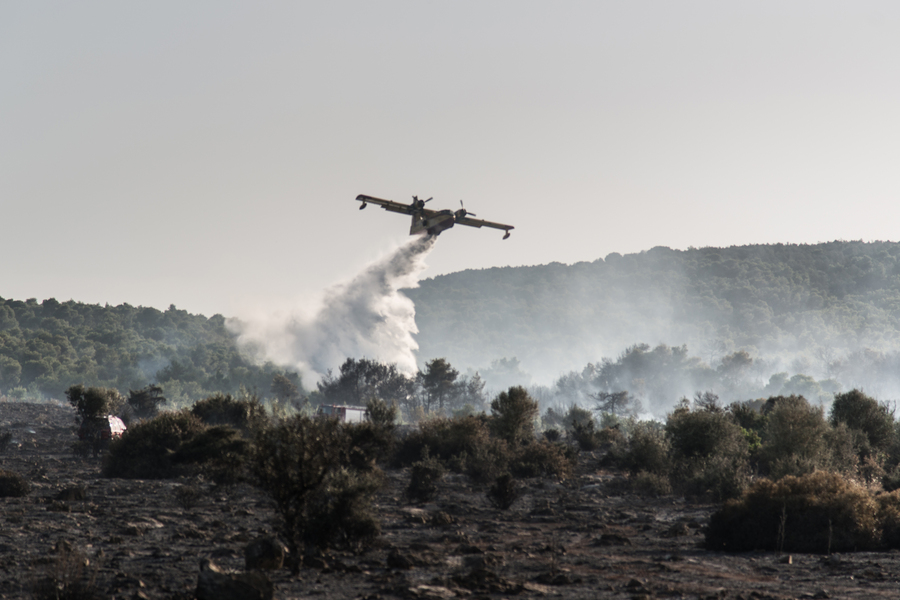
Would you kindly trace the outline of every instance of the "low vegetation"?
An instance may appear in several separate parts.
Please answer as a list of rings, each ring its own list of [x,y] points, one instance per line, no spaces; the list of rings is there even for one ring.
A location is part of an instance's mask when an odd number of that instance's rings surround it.
[[[0,470],[0,497],[22,497],[28,495],[31,490],[31,483],[21,475],[15,472],[6,470]]]
[[[497,510],[509,510],[527,489],[526,479],[564,480],[572,476],[579,451],[589,453],[597,467],[621,469],[627,492],[650,496],[681,495],[725,503],[711,520],[705,540],[710,549],[734,551],[761,549],[791,552],[831,552],[900,547],[900,443],[892,409],[857,390],[836,395],[829,413],[797,394],[722,406],[711,391],[683,400],[662,422],[637,420],[633,415],[591,411],[575,406],[539,417],[538,404],[523,387],[512,386],[490,401],[490,413],[458,411],[455,417],[433,416],[398,434],[398,405],[373,397],[367,401],[367,419],[359,424],[299,414],[290,417],[269,415],[257,397],[214,394],[190,408],[137,419],[120,439],[112,441],[102,466],[107,477],[154,478],[201,476],[225,487],[248,481],[272,497],[279,513],[279,530],[289,545],[297,568],[306,557],[337,547],[360,551],[375,542],[381,528],[372,500],[384,481],[381,467],[408,468],[407,500],[412,503],[439,502],[447,472],[468,476]],[[122,406],[116,390],[72,386],[66,394],[82,420]],[[15,473],[0,473],[0,495],[28,494],[28,482]],[[193,484],[183,484],[178,495],[185,507],[197,502]],[[147,402],[155,408],[162,395],[155,391]]]

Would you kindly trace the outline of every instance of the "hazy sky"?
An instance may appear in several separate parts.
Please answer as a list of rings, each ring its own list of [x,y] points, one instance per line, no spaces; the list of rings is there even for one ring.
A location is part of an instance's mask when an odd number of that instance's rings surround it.
[[[0,296],[183,308],[194,313],[236,315],[254,305],[283,303],[348,277],[407,237],[408,219],[376,208],[357,211],[359,192],[405,202],[414,194],[434,197],[431,208],[457,208],[460,200],[480,217],[516,225],[511,239],[501,242],[502,232],[458,227],[442,235],[429,258],[427,276],[473,268],[583,261],[662,246],[678,248],[843,239],[900,240],[900,2],[525,2],[216,2],[5,2],[0,5]]]

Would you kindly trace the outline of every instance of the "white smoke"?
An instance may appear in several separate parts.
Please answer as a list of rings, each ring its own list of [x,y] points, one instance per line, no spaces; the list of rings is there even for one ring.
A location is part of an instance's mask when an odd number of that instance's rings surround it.
[[[411,374],[417,370],[415,352],[418,348],[413,336],[417,332],[414,303],[398,290],[417,286],[419,274],[425,269],[425,258],[434,246],[436,236],[425,236],[412,239],[387,256],[370,265],[348,282],[336,284],[325,291],[317,309],[310,311],[301,306],[281,315],[269,315],[229,320],[228,327],[238,335],[238,346],[262,360],[297,369],[307,382],[315,381],[329,369],[336,369],[347,357],[360,358],[364,357],[387,363],[396,363],[399,370]]]

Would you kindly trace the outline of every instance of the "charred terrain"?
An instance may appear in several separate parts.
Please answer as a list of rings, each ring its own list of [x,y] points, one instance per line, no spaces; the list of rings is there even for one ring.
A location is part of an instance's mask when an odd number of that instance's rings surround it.
[[[900,554],[895,551],[820,555],[761,552],[728,554],[704,550],[704,530],[715,505],[674,497],[650,498],[623,491],[623,474],[599,468],[597,452],[582,452],[574,476],[562,482],[539,478],[523,480],[524,493],[507,511],[496,508],[486,499],[485,490],[462,475],[449,475],[442,482],[433,502],[411,505],[404,495],[410,469],[386,470],[386,484],[375,500],[382,531],[374,546],[360,553],[334,551],[305,561],[296,574],[286,567],[267,572],[278,598],[324,597],[365,598],[539,597],[594,598],[854,598],[895,597],[900,573]],[[243,483],[225,489],[192,477],[173,480],[126,480],[101,477],[99,459],[75,457],[70,449],[75,438],[74,409],[51,404],[0,403],[0,430],[13,433],[0,461],[3,470],[21,473],[32,485],[25,497],[0,499],[0,598],[46,597],[46,582],[84,581],[84,598],[194,598],[201,562],[209,558],[225,570],[244,571],[244,548],[255,538],[275,534],[277,519],[274,503],[260,491]]]

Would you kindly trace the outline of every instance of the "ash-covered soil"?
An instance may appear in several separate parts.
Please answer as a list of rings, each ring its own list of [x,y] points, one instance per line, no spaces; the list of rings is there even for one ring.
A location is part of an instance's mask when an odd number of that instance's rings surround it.
[[[403,497],[408,471],[387,471],[387,485],[376,501],[383,526],[379,544],[361,554],[335,552],[294,575],[286,568],[267,573],[275,586],[275,598],[532,598],[894,598],[900,594],[900,552],[832,555],[726,554],[703,550],[703,529],[714,506],[677,498],[648,499],[622,492],[618,474],[597,469],[597,456],[582,454],[576,476],[562,483],[537,480],[523,482],[527,493],[508,511],[497,510],[485,499],[484,490],[461,476],[447,477],[435,502],[411,506]],[[243,549],[252,539],[275,532],[274,505],[262,494],[245,484],[226,490],[192,479],[154,481],[102,479],[97,458],[77,459],[69,449],[75,438],[74,411],[66,406],[1,403],[0,432],[12,431],[14,443],[0,454],[0,468],[17,472],[31,480],[33,491],[25,498],[0,498],[0,598],[29,598],[39,583],[62,569],[61,557],[77,555],[102,598],[191,598],[196,587],[201,560],[209,558],[225,569],[243,570]]]

